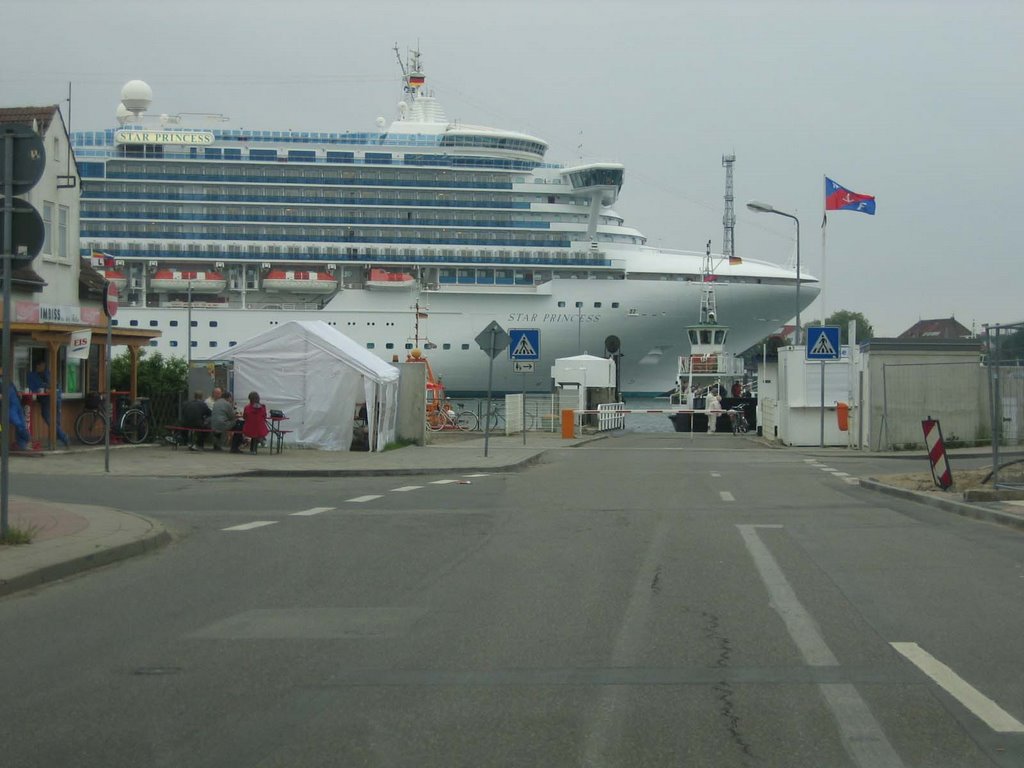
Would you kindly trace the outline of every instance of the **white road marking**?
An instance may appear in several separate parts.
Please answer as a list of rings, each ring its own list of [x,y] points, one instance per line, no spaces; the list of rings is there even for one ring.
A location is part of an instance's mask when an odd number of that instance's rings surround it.
[[[444,480],[431,481],[430,484],[435,484],[439,485],[455,483],[458,482],[456,479],[442,479]]]
[[[489,476],[489,473],[476,473],[474,474],[468,474],[463,476],[463,477],[472,478],[476,478],[485,477]]]
[[[822,465],[817,467],[820,471],[831,472],[829,473],[836,471],[832,468],[827,466]]]
[[[736,501],[732,493],[727,491],[720,491],[719,493],[721,500],[729,502]]]
[[[719,478],[722,476],[721,473],[717,472],[711,472],[710,475],[714,478]]]
[[[275,524],[279,521],[256,521],[248,523],[229,527],[222,529],[224,531],[245,531]]]
[[[809,458],[810,459],[804,459],[805,463],[813,464],[818,462],[816,461],[818,460]]]
[[[812,666],[838,666],[838,661],[822,637],[815,621],[798,600],[791,586],[769,550],[758,536],[757,529],[762,526],[741,524],[737,526],[758,571],[767,589],[771,605],[781,617],[789,634],[806,662]],[[854,685],[847,683],[823,683],[818,686],[837,723],[844,747],[855,763],[863,768],[902,768],[903,764],[880,726]]]
[[[391,489],[391,492],[407,492],[423,488],[425,486],[414,485],[410,486],[404,486],[397,488]]]
[[[860,479],[856,477],[845,477],[845,482],[852,485],[860,485]]]
[[[317,507],[301,511],[290,513],[290,516],[312,516],[336,509],[333,507]]]
[[[844,472],[840,471],[832,471],[832,475],[839,477],[850,477],[849,473]]]
[[[370,501],[381,498],[383,496],[378,494],[379,495],[368,495],[352,498],[346,501],[356,503],[361,503]]]
[[[1000,733],[1024,733],[1024,725],[954,672],[951,668],[939,661],[916,643],[908,642],[891,642],[892,647],[904,656],[993,730]]]

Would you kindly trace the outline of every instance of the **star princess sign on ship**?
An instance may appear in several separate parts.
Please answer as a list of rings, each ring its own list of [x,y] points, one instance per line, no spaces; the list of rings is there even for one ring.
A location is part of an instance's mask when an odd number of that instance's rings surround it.
[[[155,346],[161,353],[205,358],[289,319],[322,319],[388,361],[409,351],[416,303],[428,313],[426,350],[450,391],[468,394],[486,389],[488,362],[472,339],[491,322],[540,329],[543,355],[525,384],[531,391],[548,391],[553,360],[585,352],[602,355],[608,336],[620,339],[624,393],[662,393],[674,386],[678,358],[689,350],[686,328],[700,300],[702,254],[652,248],[614,209],[626,173],[622,164],[608,162],[565,166],[546,162],[547,142],[524,133],[450,121],[426,84],[418,51],[402,64],[403,97],[395,120],[366,133],[256,130],[228,127],[222,115],[148,115],[153,93],[145,83],[133,81],[123,88],[117,128],[73,134],[75,152],[84,178],[80,242],[83,254],[106,253],[126,285],[117,322],[163,332]],[[716,262],[718,305],[729,318],[734,349],[740,351],[783,325],[793,314],[795,273],[770,263],[722,256]],[[495,366],[495,390],[518,391],[523,381],[505,356]],[[815,279],[804,274],[800,297],[804,307],[818,294]]]

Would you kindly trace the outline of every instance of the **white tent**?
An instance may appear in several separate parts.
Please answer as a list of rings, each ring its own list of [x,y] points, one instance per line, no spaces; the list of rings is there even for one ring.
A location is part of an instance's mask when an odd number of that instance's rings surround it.
[[[267,408],[281,410],[287,418],[282,428],[291,430],[290,443],[330,450],[348,450],[351,443],[357,404],[366,402],[371,449],[379,451],[394,440],[397,412],[399,371],[323,321],[295,321],[285,323],[239,344],[208,360],[212,362],[229,361],[233,363],[236,405],[243,408],[249,391],[257,391]]]

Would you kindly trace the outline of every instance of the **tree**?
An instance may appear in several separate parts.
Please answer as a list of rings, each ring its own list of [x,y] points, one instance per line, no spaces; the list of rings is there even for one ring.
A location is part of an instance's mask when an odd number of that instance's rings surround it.
[[[179,395],[186,390],[187,374],[187,363],[184,359],[176,357],[165,358],[158,351],[151,354],[143,348],[139,353],[138,378],[138,395],[144,397],[153,397],[164,394]],[[129,351],[125,350],[122,354],[115,357],[112,362],[112,384],[114,389],[125,391],[130,388],[131,360]]]
[[[826,319],[824,325],[840,327],[840,344],[849,344],[848,325],[851,320],[855,322],[857,343],[862,342],[874,337],[874,332],[872,326],[862,313],[846,310],[840,310],[835,312]],[[806,322],[805,327],[819,326],[823,324],[819,321]]]

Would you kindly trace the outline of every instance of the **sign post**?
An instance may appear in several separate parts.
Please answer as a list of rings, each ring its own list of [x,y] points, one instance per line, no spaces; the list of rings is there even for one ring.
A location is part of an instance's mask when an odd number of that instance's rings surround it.
[[[509,329],[510,338],[509,353],[510,358],[513,362],[513,370],[522,374],[522,394],[523,398],[522,423],[523,444],[526,445],[526,409],[525,390],[526,374],[534,372],[534,362],[540,358],[540,329]]]
[[[45,168],[45,149],[42,138],[30,125],[12,124],[0,128],[3,144],[0,154],[0,189],[3,199],[3,212],[0,221],[0,231],[3,285],[3,326],[0,335],[0,365],[3,371],[0,383],[3,395],[3,405],[0,416],[0,537],[6,538],[9,530],[9,484],[10,416],[12,388],[11,332],[11,297],[12,259],[31,260],[39,253],[43,245],[41,217],[31,204],[13,197],[32,189],[41,177]],[[19,213],[16,232],[15,212]]]
[[[107,317],[105,368],[106,393],[105,398],[106,425],[105,430],[105,471],[109,473],[110,438],[113,414],[112,409],[112,395],[111,391],[112,377],[112,322],[117,313],[118,307],[118,295],[116,286],[111,282],[106,281],[105,291],[104,311]]]
[[[485,438],[484,449],[484,457],[488,457],[490,416],[491,397],[493,378],[493,362],[495,357],[509,345],[510,337],[496,321],[493,321],[474,338],[477,344],[490,358],[489,365],[488,388],[486,409],[484,415]]]
[[[825,395],[825,361],[836,361],[840,359],[841,350],[840,341],[840,326],[812,326],[805,329],[806,336],[805,359],[809,361],[817,360],[821,362],[820,381],[820,430],[819,447],[824,447]]]

